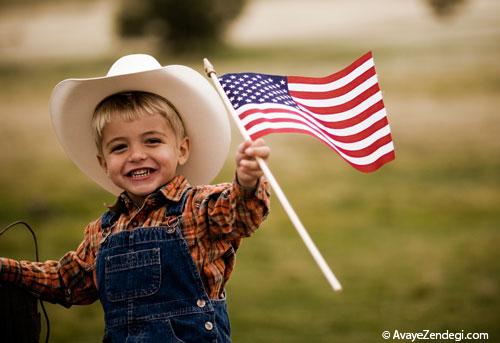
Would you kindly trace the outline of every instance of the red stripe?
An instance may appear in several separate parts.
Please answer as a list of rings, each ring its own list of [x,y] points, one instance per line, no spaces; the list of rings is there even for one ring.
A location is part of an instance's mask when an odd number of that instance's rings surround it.
[[[347,94],[348,93],[367,80],[372,76],[376,75],[375,69],[376,68],[372,67],[366,71],[350,82],[342,87],[332,90],[323,92],[315,91],[294,91],[290,90],[289,93],[292,97],[304,99],[329,99]]]
[[[262,123],[279,123],[283,124],[290,123],[296,123],[307,126],[314,130],[318,132],[318,139],[324,140],[323,139],[320,134],[321,133],[333,140],[343,143],[354,143],[362,140],[370,136],[379,130],[383,128],[388,125],[388,121],[386,117],[384,117],[367,128],[355,134],[347,136],[343,136],[335,135],[329,133],[313,124],[309,124],[295,119],[270,119],[260,118],[250,122],[245,125],[246,130],[249,130],[255,126]],[[288,132],[294,132],[294,130],[302,132],[308,132],[308,134],[313,134],[309,132],[301,129],[290,127]],[[278,129],[266,127],[258,131],[267,130],[281,130],[281,128]]]
[[[332,114],[344,112],[349,110],[355,107],[363,102],[378,92],[380,89],[378,84],[375,84],[362,93],[357,96],[351,100],[339,105],[327,107],[318,107],[308,106],[300,103],[299,99],[294,99],[298,104],[312,112],[318,114]]]
[[[364,130],[352,135],[346,136],[335,136],[335,139],[340,142],[345,143],[353,143],[364,139],[384,127],[388,125],[388,121],[386,116],[370,126]]]
[[[395,159],[395,151],[393,150],[384,155],[383,155],[378,159],[372,163],[367,165],[356,165],[346,160],[346,161],[359,171],[367,173],[373,172],[377,170],[385,164]]]
[[[368,156],[384,145],[391,142],[392,140],[391,134],[388,134],[380,138],[368,146],[362,149],[358,150],[348,150],[337,147],[337,148],[345,154],[351,157],[356,157],[356,158]]]
[[[248,116],[255,113],[261,113],[265,114],[272,113],[283,113],[298,114],[302,116],[303,116],[303,112],[298,110],[294,110],[290,109],[290,110],[279,108],[269,108],[261,109],[255,108],[251,108],[247,110],[238,115],[241,120],[242,120]]]
[[[291,76],[287,76],[288,83],[299,83],[320,84],[329,83],[337,80],[349,74],[372,57],[371,51],[364,55],[347,67],[340,71],[324,77],[313,77]]]
[[[258,109],[252,108],[247,110],[239,115],[239,119],[243,119],[252,114],[271,114],[284,113],[299,116],[312,123],[315,125],[322,125],[332,129],[344,129],[360,123],[384,108],[384,104],[382,100],[380,100],[357,115],[351,118],[339,121],[330,121],[318,119],[311,114],[295,109],[272,108]],[[276,118],[276,120],[281,120],[285,121],[288,119]],[[268,119],[264,118],[262,119],[266,120]],[[274,119],[272,118],[268,120]]]
[[[344,129],[353,126],[362,122],[379,111],[384,109],[384,104],[382,99],[357,115],[351,118],[340,121],[335,122],[321,121],[326,127],[336,129]]]
[[[336,150],[328,143],[321,139],[320,141],[332,150],[334,151],[348,163],[359,171],[367,173],[375,171],[379,169],[383,165],[395,159],[395,154],[394,150],[391,151],[385,154],[380,157],[375,161],[369,164],[365,165],[361,165],[353,163],[345,158]],[[300,130],[285,128],[278,129],[268,129],[256,132],[250,136],[254,140],[272,133],[301,133],[306,134],[313,137],[317,137],[309,132],[304,130]],[[388,142],[392,141],[391,140],[389,134],[388,137]]]

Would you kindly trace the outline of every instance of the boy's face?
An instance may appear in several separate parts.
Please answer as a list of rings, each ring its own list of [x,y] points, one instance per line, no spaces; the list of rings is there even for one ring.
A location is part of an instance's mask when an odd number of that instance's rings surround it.
[[[159,114],[147,115],[133,121],[126,121],[115,115],[104,128],[102,138],[102,154],[97,156],[99,162],[113,183],[127,192],[134,202],[140,205],[148,195],[171,180],[176,174],[177,167],[186,163],[189,156],[189,141],[187,137],[178,142],[175,134],[168,121]]]

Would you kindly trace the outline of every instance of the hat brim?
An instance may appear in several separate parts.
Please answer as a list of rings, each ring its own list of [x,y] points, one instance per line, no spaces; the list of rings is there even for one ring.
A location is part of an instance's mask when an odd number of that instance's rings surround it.
[[[210,183],[223,166],[229,150],[231,135],[225,108],[218,94],[206,79],[193,69],[179,65],[170,65],[157,69],[122,75],[83,79],[70,79],[60,82],[53,90],[50,102],[50,110],[53,126],[57,137],[70,159],[87,175],[106,190],[116,195],[124,191],[112,183],[100,166],[96,157],[98,152],[94,142],[91,121],[95,108],[103,99],[113,94],[128,91],[141,91],[153,93],[162,96],[174,105],[182,119],[186,132],[190,140],[190,156],[187,163],[179,167],[178,172],[186,177],[189,182],[194,185]]]

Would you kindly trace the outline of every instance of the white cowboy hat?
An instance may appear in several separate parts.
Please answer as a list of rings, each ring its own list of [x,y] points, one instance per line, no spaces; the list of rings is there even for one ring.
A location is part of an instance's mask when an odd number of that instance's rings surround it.
[[[193,185],[207,184],[217,175],[226,159],[230,144],[230,128],[223,103],[216,91],[205,78],[193,69],[180,65],[161,66],[155,58],[141,53],[122,57],[115,62],[104,77],[81,79],[68,79],[57,84],[52,93],[50,101],[50,111],[53,126],[57,137],[70,159],[86,174],[106,190],[116,195],[123,191],[111,182],[99,164],[91,126],[91,120],[96,106],[105,98],[113,94],[126,91],[143,91],[160,95],[172,103],[183,120],[186,132],[190,139],[190,157],[187,163],[179,168],[179,172]]]

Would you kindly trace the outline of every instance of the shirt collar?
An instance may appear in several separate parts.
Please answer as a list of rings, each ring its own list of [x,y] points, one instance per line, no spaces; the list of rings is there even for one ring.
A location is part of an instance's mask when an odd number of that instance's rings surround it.
[[[185,190],[191,186],[183,175],[176,176],[166,184],[148,196],[145,201],[145,206],[154,206],[157,204],[165,204],[165,200],[176,202],[180,201]],[[125,192],[122,192],[119,196],[115,204],[109,207],[110,210],[120,213],[132,212],[137,209],[133,202]]]
[[[179,175],[174,177],[171,181],[164,186],[159,189],[159,192],[167,199],[172,201],[177,202],[181,200],[183,194],[190,186],[188,182],[184,176]]]

